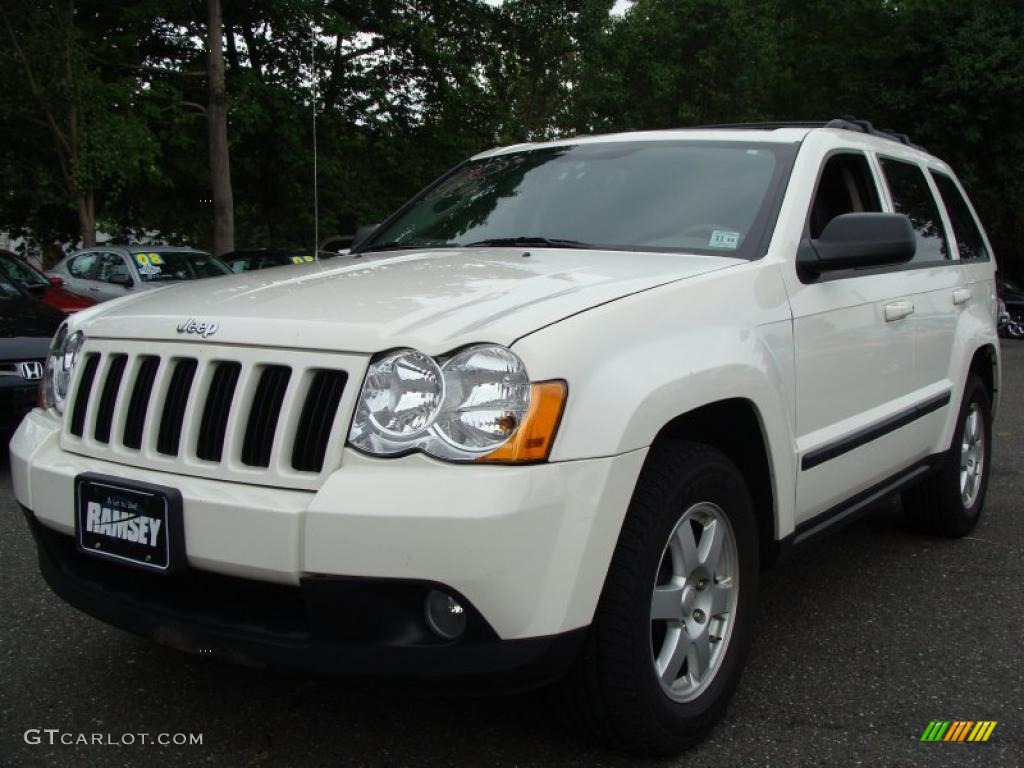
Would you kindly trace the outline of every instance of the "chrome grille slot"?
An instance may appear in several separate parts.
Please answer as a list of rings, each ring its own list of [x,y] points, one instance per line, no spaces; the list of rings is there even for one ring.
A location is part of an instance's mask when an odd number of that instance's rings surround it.
[[[85,421],[90,395],[100,359],[99,354],[93,353],[86,356],[72,408],[69,431],[80,438],[84,434]]]
[[[244,464],[255,467],[268,467],[279,417],[287,386],[291,376],[291,369],[285,366],[265,366],[262,371],[251,405],[241,457]]]
[[[114,408],[127,361],[127,355],[121,354],[109,357],[109,364],[101,391],[94,429],[94,437],[97,441],[105,443],[109,442],[114,412]]]
[[[73,375],[61,444],[68,451],[123,465],[127,477],[135,471],[164,473],[309,491],[319,488],[326,476],[342,464],[346,425],[359,392],[350,380],[364,376],[367,356],[311,350],[294,350],[188,342],[145,342],[120,339],[90,338]],[[120,470],[111,464],[99,470],[116,476]],[[168,485],[182,484],[168,477]]]
[[[241,365],[236,362],[220,362],[215,364],[215,369],[207,395],[196,446],[196,455],[203,461],[221,462],[228,420],[236,388],[241,371]]]
[[[292,454],[292,468],[298,471],[311,472],[320,472],[323,466],[325,454],[347,378],[347,374],[343,371],[321,369],[315,371],[309,386],[296,431]]]
[[[178,456],[179,447],[187,404],[197,366],[196,359],[177,359],[166,393],[157,442],[157,450],[161,453],[172,456]]]

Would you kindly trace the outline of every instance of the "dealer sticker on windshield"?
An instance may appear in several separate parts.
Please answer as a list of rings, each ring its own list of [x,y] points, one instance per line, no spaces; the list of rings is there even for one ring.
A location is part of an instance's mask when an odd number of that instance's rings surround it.
[[[740,233],[731,231],[721,230],[714,230],[710,236],[709,246],[715,248],[736,249],[739,243]]]

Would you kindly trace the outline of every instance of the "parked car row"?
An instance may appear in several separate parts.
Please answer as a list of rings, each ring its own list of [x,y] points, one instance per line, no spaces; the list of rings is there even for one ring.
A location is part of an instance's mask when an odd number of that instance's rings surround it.
[[[272,267],[310,263],[318,259],[332,258],[340,254],[338,252],[320,250],[315,253],[304,250],[267,249],[236,250],[225,254],[221,257],[231,271],[236,273],[266,269]]]
[[[337,250],[300,250],[262,249],[230,252],[219,259],[203,251],[185,247],[104,245],[74,252],[65,257],[45,273],[13,252],[0,249],[0,427],[0,433],[9,433],[17,427],[23,417],[36,403],[47,351],[56,329],[67,315],[102,302],[130,294],[184,282],[285,265],[303,264],[339,255]]]
[[[67,290],[62,279],[56,276],[48,276],[25,260],[10,251],[0,250],[0,276],[21,290],[64,313],[72,313],[95,304],[95,300]]]
[[[8,434],[16,428],[24,415],[36,404],[45,361],[52,337],[67,313],[46,302],[38,295],[62,291],[42,278],[42,289],[34,276],[41,276],[18,259],[5,253],[0,256],[0,360],[0,433]],[[13,273],[30,282],[24,283],[9,274]],[[58,294],[58,301],[74,301]],[[23,274],[22,267],[29,273]]]

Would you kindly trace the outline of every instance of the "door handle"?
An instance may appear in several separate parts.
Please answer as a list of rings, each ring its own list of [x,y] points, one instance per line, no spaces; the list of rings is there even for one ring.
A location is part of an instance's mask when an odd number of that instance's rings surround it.
[[[92,292],[99,292],[101,288],[93,286],[91,286],[87,289]]]
[[[891,322],[905,318],[914,312],[915,308],[912,303],[905,301],[900,301],[887,304],[884,309],[886,322]]]
[[[970,290],[966,288],[960,288],[953,291],[952,296],[954,305],[961,305],[966,303],[971,300],[972,295]]]

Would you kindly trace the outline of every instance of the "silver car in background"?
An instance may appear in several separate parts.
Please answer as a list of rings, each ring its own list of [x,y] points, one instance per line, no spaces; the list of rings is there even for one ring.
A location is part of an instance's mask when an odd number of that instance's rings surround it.
[[[162,246],[111,246],[105,245],[74,252],[57,263],[47,274],[61,278],[69,290],[103,301],[123,296],[132,291],[151,289],[182,281],[208,278],[231,274],[231,270],[221,261],[208,253],[190,248]]]

